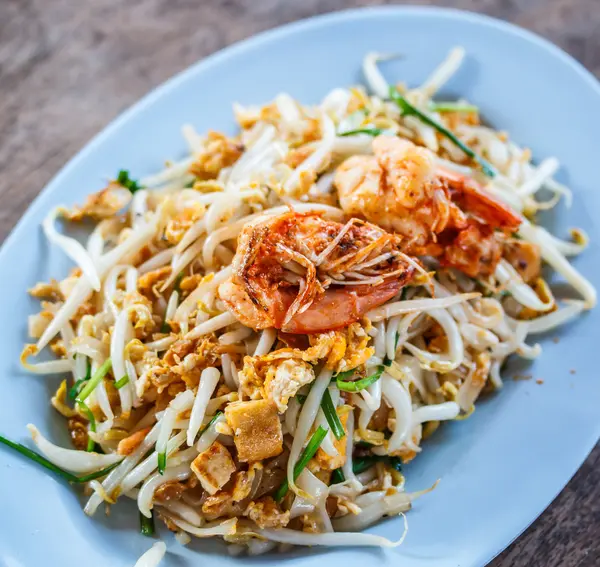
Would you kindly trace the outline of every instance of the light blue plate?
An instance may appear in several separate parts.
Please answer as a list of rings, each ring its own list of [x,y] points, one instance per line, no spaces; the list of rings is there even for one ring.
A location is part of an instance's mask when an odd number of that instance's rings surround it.
[[[387,8],[337,13],[287,26],[228,48],[198,64],[149,95],[113,123],[66,166],[35,201],[0,251],[1,295],[0,383],[2,395],[0,431],[14,439],[26,438],[25,423],[34,422],[54,438],[68,444],[63,422],[47,404],[60,379],[25,375],[17,362],[26,335],[26,318],[36,307],[24,292],[36,281],[65,275],[69,264],[43,239],[39,224],[51,205],[78,202],[124,166],[136,176],[156,171],[166,157],[181,157],[185,148],[179,133],[182,123],[191,122],[201,131],[211,128],[233,131],[231,102],[262,103],[284,90],[303,101],[316,102],[333,87],[360,82],[360,60],[367,51],[402,52],[406,58],[384,66],[387,77],[414,84],[422,80],[454,45],[464,45],[469,57],[442,94],[450,98],[463,96],[482,107],[486,120],[508,131],[517,142],[532,148],[536,159],[556,155],[565,166],[559,178],[575,190],[574,208],[558,212],[553,223],[563,237],[570,226],[581,226],[589,232],[593,243],[575,265],[593,281],[598,279],[600,264],[598,255],[600,196],[597,185],[600,90],[598,83],[575,61],[542,39],[505,23],[463,12],[420,8]],[[543,356],[528,370],[545,383],[507,381],[504,391],[481,403],[472,418],[444,427],[406,470],[410,490],[427,487],[437,478],[443,479],[436,491],[420,499],[408,515],[410,530],[403,546],[392,551],[356,549],[298,551],[286,560],[297,566],[315,566],[332,559],[351,567],[374,561],[388,566],[482,567],[536,518],[577,470],[600,434],[600,384],[596,364],[600,313],[597,309],[561,330],[558,344],[545,339]],[[0,484],[3,520],[0,535],[0,564],[7,567],[37,567],[44,565],[111,567],[131,566],[152,541],[138,534],[138,516],[131,502],[114,507],[108,520],[100,510],[93,520],[84,516],[76,491],[25,460],[0,448]],[[179,546],[163,528],[159,529],[170,547],[165,566],[256,564],[275,565],[284,558],[231,559],[217,542],[197,541],[188,549]],[[394,518],[371,529],[394,540],[402,532],[402,521]]]

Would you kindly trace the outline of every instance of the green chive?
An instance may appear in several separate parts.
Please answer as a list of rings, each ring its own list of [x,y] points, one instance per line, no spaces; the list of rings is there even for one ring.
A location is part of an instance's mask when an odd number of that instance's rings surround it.
[[[307,396],[302,394],[298,394],[295,396],[299,403],[302,405],[304,404],[307,398]]]
[[[385,368],[384,366],[379,366],[376,372],[373,374],[364,378],[354,381],[345,381],[340,379],[339,374],[336,382],[339,389],[348,392],[358,392],[366,388],[379,380]]]
[[[87,380],[87,378],[82,378],[78,380],[77,380],[74,384],[69,390],[68,394],[68,398],[73,402],[76,398],[82,386]]]
[[[200,436],[202,436],[211,425],[213,425],[220,416],[223,415],[223,412],[219,410],[214,415],[208,423],[200,430],[199,435]]]
[[[340,468],[333,470],[330,479],[330,485],[337,484],[341,483],[345,481],[345,477],[343,472],[341,468]]]
[[[162,453],[158,453],[158,472],[162,475],[163,475],[166,467],[167,456],[165,452],[160,452]]]
[[[430,102],[429,107],[432,111],[439,112],[458,112],[469,113],[478,112],[479,108],[474,105],[466,103],[454,102],[441,102]]]
[[[139,514],[140,524],[140,531],[142,535],[150,537],[154,536],[155,532],[154,519],[153,513],[151,510],[151,517],[147,518],[145,515],[140,512]]]
[[[92,392],[96,388],[100,382],[110,370],[112,367],[112,362],[109,357],[96,371],[86,385],[81,391],[75,400],[79,403],[83,402]]]
[[[86,415],[88,419],[89,423],[89,428],[92,432],[96,432],[96,423],[94,415],[90,408],[83,402],[79,402],[78,405],[83,411]],[[87,448],[87,452],[93,452],[95,447],[95,442],[88,436]]]
[[[174,281],[174,285],[173,290],[175,291],[179,291],[181,282],[184,277],[184,271],[181,271],[177,276]]]
[[[68,393],[68,397],[71,401],[75,400],[83,384],[87,381],[91,379],[91,363],[89,357],[87,360],[86,376],[76,381],[70,389]],[[84,356],[82,355],[76,355],[79,356]]]
[[[115,382],[114,387],[118,390],[125,386],[125,385],[129,383],[129,377],[126,373],[122,378]]]
[[[383,365],[387,367],[391,366],[393,359],[389,359],[387,355],[387,353],[383,361]],[[399,333],[396,333],[395,338],[395,349],[397,349],[397,347],[399,339]]]
[[[468,156],[480,165],[484,174],[491,178],[495,177],[496,173],[495,169],[491,164],[476,153],[459,139],[456,135],[446,128],[435,121],[412,105],[399,93],[395,87],[390,86],[390,97],[397,105],[400,109],[403,115],[410,116],[414,116],[424,123],[435,129],[441,134],[447,138],[464,152]]]
[[[309,461],[313,458],[318,449],[328,432],[329,431],[321,426],[319,426],[312,436],[294,467],[293,475],[294,481],[296,480],[302,471],[307,465]],[[276,492],[274,498],[277,502],[281,501],[288,491],[289,487],[287,477]]]
[[[336,438],[338,440],[342,439],[345,435],[345,431],[335,408],[328,388],[326,388],[321,403],[321,407],[333,434]]]
[[[401,460],[397,457],[390,457],[386,455],[381,456],[377,455],[370,455],[358,458],[353,460],[353,470],[354,474],[359,474],[367,470],[373,466],[378,462],[382,462],[385,463],[396,470],[400,472],[402,468]]]
[[[385,130],[378,128],[363,128],[342,132],[337,135],[341,137],[352,136],[362,134],[367,134],[374,137],[381,135]]]
[[[162,324],[160,328],[160,333],[162,333],[167,334],[171,332],[171,328],[167,321],[165,319]]]
[[[334,378],[334,380],[345,380],[352,377],[355,373],[357,369],[352,369],[350,370],[344,371],[337,374]]]
[[[0,443],[1,443],[13,449],[22,455],[37,463],[71,483],[84,483],[101,477],[105,475],[121,463],[116,463],[104,469],[79,477],[76,476],[55,465],[50,461],[41,455],[21,444],[11,441],[0,434]]]
[[[72,481],[78,483],[83,483],[91,481],[106,475],[107,474],[119,465],[121,461],[113,464],[106,468],[80,477],[76,477],[76,480]]]
[[[129,172],[126,170],[120,170],[117,177],[116,181],[122,186],[128,189],[132,193],[134,193],[142,188],[138,183],[138,182],[130,178]]]

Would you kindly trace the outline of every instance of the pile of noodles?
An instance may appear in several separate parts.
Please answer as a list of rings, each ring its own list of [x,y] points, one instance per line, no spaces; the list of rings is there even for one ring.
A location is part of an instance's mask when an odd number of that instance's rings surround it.
[[[42,300],[42,311],[29,319],[29,332],[38,344],[25,347],[23,364],[36,374],[66,374],[51,403],[67,420],[77,449],[57,447],[30,425],[34,443],[48,460],[72,474],[84,475],[112,467],[109,472],[84,484],[88,516],[124,497],[135,499],[144,518],[159,515],[184,545],[191,537],[224,537],[230,552],[256,554],[291,545],[394,546],[402,542],[357,532],[383,518],[407,512],[417,494],[404,492],[404,478],[396,465],[414,458],[441,421],[467,418],[481,392],[502,388],[501,367],[511,354],[530,359],[540,356],[542,347],[525,341],[571,320],[596,303],[595,289],[568,261],[586,247],[586,235],[576,230],[572,240],[561,240],[533,222],[535,213],[555,206],[562,198],[569,206],[572,192],[552,178],[560,165],[554,157],[533,166],[530,152],[516,145],[507,135],[479,123],[477,109],[460,100],[447,107],[431,105],[435,94],[459,67],[465,53],[457,47],[419,88],[396,87],[410,103],[451,130],[498,171],[485,188],[525,218],[516,237],[540,246],[543,261],[572,286],[582,299],[556,301],[544,279],[528,285],[506,259],[501,260],[493,277],[480,282],[452,269],[439,270],[432,264],[429,278],[419,277],[399,295],[354,325],[353,335],[365,337],[363,349],[371,349],[362,369],[365,377],[380,370],[378,379],[362,391],[341,394],[325,359],[311,359],[317,378],[291,398],[281,416],[285,446],[282,456],[249,466],[235,463],[253,482],[246,501],[274,493],[286,477],[290,489],[273,516],[255,519],[245,507],[224,507],[221,517],[203,513],[207,498],[193,481],[192,461],[216,440],[233,451],[232,433],[221,412],[232,402],[249,398],[241,379],[245,356],[259,358],[289,345],[274,328],[257,332],[239,323],[218,298],[217,287],[231,275],[237,237],[248,220],[289,211],[318,211],[327,219],[344,221],[332,184],[334,168],[348,156],[372,152],[370,128],[408,139],[433,151],[444,167],[483,181],[481,173],[461,150],[415,116],[403,116],[388,98],[389,86],[376,65],[385,55],[370,53],[363,59],[367,87],[336,88],[317,106],[303,106],[285,93],[264,107],[233,107],[242,131],[234,138],[182,127],[190,155],[135,183],[125,174],[77,209],[55,208],[42,223],[47,239],[71,258],[77,266],[66,279],[37,285],[31,292]],[[320,447],[331,459],[340,453],[320,403],[327,389],[335,407],[351,407],[345,426],[346,456],[336,482],[312,463],[295,478],[294,469],[319,425],[328,430]],[[89,216],[98,222],[84,245],[56,230],[58,218],[74,222]],[[159,542],[140,560],[139,565],[156,565],[166,550]],[[129,454],[118,450],[120,442],[138,432],[140,441]],[[59,356],[52,361],[35,362],[33,356],[48,346]],[[369,460],[374,464],[357,473],[354,459]],[[329,335],[348,339],[348,329]]]

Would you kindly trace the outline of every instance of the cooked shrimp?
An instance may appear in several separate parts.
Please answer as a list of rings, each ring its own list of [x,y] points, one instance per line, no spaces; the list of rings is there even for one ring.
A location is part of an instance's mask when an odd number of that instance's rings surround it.
[[[326,220],[317,214],[289,212],[278,216],[259,219],[246,225],[239,237],[237,251],[233,261],[234,275],[219,287],[219,296],[226,306],[243,324],[258,329],[273,327],[292,333],[315,333],[344,327],[358,320],[369,310],[384,303],[396,295],[411,278],[414,271],[413,262],[400,250],[401,239],[365,221],[352,219],[345,224]]]
[[[432,153],[406,140],[379,135],[373,142],[374,156],[353,156],[341,164],[336,171],[334,182],[342,209],[347,213],[376,223],[384,229],[396,232],[404,237],[403,249],[407,254],[436,256],[442,265],[457,267],[472,277],[482,274],[491,274],[501,256],[501,244],[494,233],[496,229],[510,233],[518,228],[521,219],[507,207],[485,192],[471,179],[437,167]]]

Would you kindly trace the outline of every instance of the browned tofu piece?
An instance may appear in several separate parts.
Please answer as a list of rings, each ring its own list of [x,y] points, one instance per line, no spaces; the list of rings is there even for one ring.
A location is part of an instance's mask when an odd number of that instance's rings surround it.
[[[191,468],[199,480],[202,486],[209,494],[213,495],[225,485],[236,470],[235,464],[227,448],[216,440],[208,449],[197,456],[191,464]]]
[[[225,414],[227,422],[234,432],[234,439],[238,454],[238,459],[243,462],[258,461],[279,455],[283,449],[283,437],[276,404],[271,400],[254,400],[256,401],[237,402],[229,404],[225,410]]]

